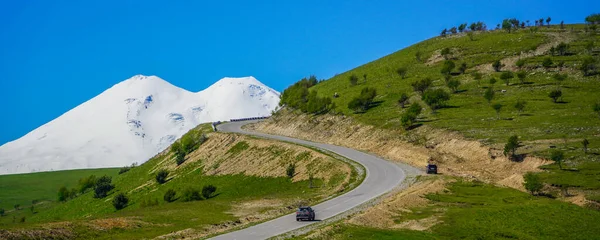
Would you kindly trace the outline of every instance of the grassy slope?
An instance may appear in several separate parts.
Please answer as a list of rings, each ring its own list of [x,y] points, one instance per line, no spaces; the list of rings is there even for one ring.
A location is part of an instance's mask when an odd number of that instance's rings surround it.
[[[157,185],[154,179],[158,166],[173,165],[175,161],[171,154],[163,154],[155,157],[123,174],[113,177],[113,183],[116,187],[107,198],[101,199],[93,198],[93,190],[63,203],[51,203],[37,209],[34,215],[27,209],[14,212],[0,219],[0,226],[5,229],[28,229],[39,228],[41,223],[67,221],[76,223],[75,232],[79,238],[117,238],[122,239],[146,237],[152,237],[189,228],[200,230],[207,226],[228,221],[236,221],[238,218],[229,213],[236,204],[247,201],[266,199],[280,200],[286,202],[302,199],[312,204],[324,194],[342,183],[337,176],[326,182],[318,178],[313,183],[319,188],[308,188],[308,181],[291,182],[287,177],[256,177],[239,174],[235,175],[206,175],[202,173],[203,161],[189,162],[170,172],[169,181],[162,185]],[[172,203],[168,203],[163,200],[164,193],[169,189],[177,191],[177,198],[181,197],[183,190],[189,187],[200,189],[209,183],[217,187],[216,196],[211,199],[193,202],[184,202],[180,199]],[[116,218],[125,217],[144,222],[136,227],[126,229],[116,228],[102,232],[91,230],[87,227],[91,220]],[[112,205],[112,197],[120,192],[126,193],[129,198],[129,204],[124,210],[116,211]],[[279,155],[294,158],[307,152],[296,153],[280,149]],[[70,172],[69,177],[74,184],[78,178],[93,173],[83,171],[77,175]],[[228,154],[240,154],[247,149],[241,149],[238,144],[231,147]],[[158,206],[143,206],[142,201],[157,200]],[[52,176],[48,182],[64,176],[62,172],[47,174]],[[189,133],[208,131],[203,125]],[[23,215],[27,218],[25,223],[18,222]],[[261,206],[260,211],[272,209],[268,206]],[[56,195],[56,187],[52,187],[49,191]],[[92,174],[102,175],[102,171]],[[113,174],[118,170],[110,169]],[[13,224],[13,216],[17,222]],[[352,179],[357,180],[355,175]]]
[[[467,137],[490,143],[504,143],[509,136],[516,134],[528,147],[520,152],[549,158],[550,150],[549,145],[554,145],[565,152],[568,166],[577,168],[600,169],[599,157],[600,147],[600,119],[592,110],[593,103],[600,101],[598,76],[583,77],[580,71],[573,69],[585,55],[584,46],[590,41],[600,42],[600,35],[591,35],[581,32],[569,32],[559,33],[574,39],[569,50],[574,55],[566,56],[552,56],[553,62],[564,61],[566,68],[561,72],[568,74],[568,79],[562,82],[563,103],[553,103],[548,96],[549,92],[557,88],[556,82],[551,76],[559,70],[554,67],[546,71],[541,67],[541,60],[547,56],[540,56],[525,58],[528,75],[525,84],[520,84],[516,76],[507,87],[499,78],[500,73],[493,72],[484,74],[483,80],[478,84],[469,74],[478,65],[490,63],[494,60],[514,56],[520,52],[534,49],[542,44],[550,42],[553,38],[550,33],[557,34],[558,30],[556,26],[549,29],[543,28],[536,34],[523,29],[514,34],[498,31],[475,34],[475,41],[471,41],[466,35],[443,38],[438,37],[427,40],[404,49],[336,76],[311,88],[318,91],[319,95],[332,96],[337,92],[341,97],[333,99],[337,107],[336,111],[351,116],[364,123],[384,128],[400,129],[400,115],[404,110],[398,106],[397,101],[401,93],[409,94],[411,102],[417,102],[426,107],[419,95],[412,90],[411,83],[425,77],[434,78],[434,87],[444,89],[449,92],[440,73],[442,61],[428,67],[424,62],[445,47],[451,48],[456,66],[465,61],[469,68],[468,73],[452,77],[462,82],[458,93],[452,95],[447,107],[439,110],[434,115],[429,109],[420,115],[421,123],[441,128],[459,131]],[[379,104],[362,114],[354,114],[346,107],[349,101],[360,93],[361,89],[368,86],[377,88],[378,95],[374,100]],[[490,85],[488,80],[493,76],[499,81],[493,85],[496,92],[492,104],[499,103],[503,106],[498,120],[496,113],[483,97],[483,93]],[[558,181],[576,186],[581,186],[581,181],[565,175],[561,180],[546,178],[547,182]],[[584,155],[580,143],[584,137],[590,141],[590,151],[595,154]],[[517,100],[527,100],[525,111],[521,114],[513,107]],[[362,78],[358,85],[352,87],[347,79],[353,74]],[[406,67],[408,71],[406,79],[401,79],[395,70],[400,67]],[[423,62],[418,62],[415,57],[417,50],[423,53]],[[594,171],[592,178],[598,180],[600,171]],[[367,82],[362,81],[363,74],[367,74]],[[581,28],[581,24],[572,26],[577,29]],[[562,175],[562,171],[554,175]]]
[[[376,229],[341,223],[334,224],[330,231],[320,237],[323,239],[355,239],[359,238],[384,239],[545,239],[561,239],[567,237],[571,239],[596,239],[600,234],[600,229],[594,225],[600,217],[600,212],[586,210],[575,205],[554,200],[543,197],[534,197],[516,190],[508,188],[501,188],[481,183],[460,181],[449,185],[448,192],[428,195],[427,198],[431,200],[432,204],[422,209],[411,209],[415,212],[403,218],[416,220],[429,217],[439,212],[444,212],[440,219],[441,223],[424,232],[407,230],[392,230]],[[302,239],[308,235],[297,237]]]
[[[19,204],[23,207],[30,206],[33,200],[42,201],[55,201],[57,198],[57,191],[60,187],[65,186],[69,189],[76,187],[78,179],[92,175],[102,176],[100,175],[117,176],[119,169],[115,168],[109,168],[105,169],[92,169],[72,170],[49,172],[43,172],[26,174],[0,175],[0,208],[7,210],[12,210],[15,204]]]

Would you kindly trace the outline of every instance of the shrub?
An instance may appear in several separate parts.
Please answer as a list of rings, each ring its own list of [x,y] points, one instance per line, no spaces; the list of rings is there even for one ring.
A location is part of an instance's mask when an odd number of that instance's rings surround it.
[[[94,189],[95,194],[94,195],[95,198],[103,198],[107,196],[108,192],[114,188],[114,185],[110,182],[112,182],[112,178],[108,176],[104,175],[97,180]]]
[[[422,110],[421,106],[417,103],[413,103],[407,110],[407,111],[402,114],[401,119],[401,125],[406,128],[408,128],[413,125],[413,124],[416,120],[418,116],[421,112]]]
[[[82,193],[83,193],[88,189],[92,188],[96,185],[97,179],[95,175],[90,175],[90,176],[79,179],[79,192]]]
[[[467,32],[467,34],[468,38],[472,41],[474,41],[474,33],[470,31],[471,32]]]
[[[63,187],[60,188],[58,192],[58,201],[63,201],[63,202],[69,199],[70,195],[70,193],[67,188],[63,186]]]
[[[445,91],[442,89],[437,89],[433,90],[429,90],[425,91],[422,97],[422,100],[431,107],[433,111],[444,106],[446,101],[450,100],[450,94],[449,94]]]
[[[176,198],[175,200],[176,192],[172,189],[168,189],[164,195],[163,199],[167,202],[172,202],[176,200]]]
[[[289,178],[293,178],[295,174],[295,167],[296,167],[295,163],[290,163],[286,169],[286,174],[288,177]]]
[[[158,172],[155,178],[156,178],[156,181],[160,184],[162,184],[166,182],[168,174],[169,174],[167,170],[161,169],[163,170],[158,171]]]
[[[562,163],[564,159],[564,153],[560,150],[553,150],[551,154],[551,160],[557,163],[558,164],[560,169],[562,170]]]
[[[202,195],[205,199],[209,199],[216,190],[217,188],[215,186],[211,185],[207,185],[202,188]]]
[[[403,108],[404,108],[406,103],[408,102],[409,98],[407,94],[406,93],[402,93],[398,101],[398,104]]]
[[[561,74],[557,73],[553,75],[553,79],[557,81],[557,85],[560,85],[561,82],[567,79],[567,74]]]
[[[0,217],[4,216],[5,214],[5,209],[4,208],[0,208]]]
[[[406,75],[407,71],[407,68],[405,67],[400,67],[396,70],[397,74],[402,78],[400,79],[404,79]]]
[[[454,68],[455,68],[455,64],[454,62],[450,60],[445,60],[447,61],[444,61],[442,68],[440,71],[440,73],[446,76],[446,75],[450,75]]]
[[[562,91],[557,89],[552,91],[551,91],[548,96],[552,99],[554,103],[557,103],[558,99],[562,97]]]
[[[451,52],[452,51],[448,48],[445,48],[441,50],[441,55],[447,60]]]
[[[136,163],[133,163],[129,166],[125,166],[120,169],[118,175],[119,173],[119,175],[127,172],[133,168],[136,167]]]
[[[510,79],[514,78],[514,74],[510,71],[504,71],[506,72],[502,72],[500,76],[500,80],[501,78],[506,84],[508,87],[510,84]]]
[[[551,67],[552,67],[553,63],[552,59],[550,57],[546,57],[546,59],[545,57],[542,63],[542,66],[547,69]]]
[[[487,101],[489,104],[493,100],[495,93],[492,87],[488,87],[484,93],[484,97]]]
[[[353,75],[349,76],[349,81],[351,85],[352,86],[356,85],[358,81],[358,77],[356,75],[352,74]]]
[[[500,60],[497,60],[493,62],[492,65],[492,66],[496,72],[500,72],[501,68],[504,67],[504,63],[503,65]]]
[[[421,56],[422,58],[422,53],[421,51],[417,51],[416,53],[415,51],[415,58],[417,62],[422,62]]]
[[[185,162],[185,154],[181,152],[177,152],[179,153],[176,153],[176,162],[178,166]]]
[[[459,80],[455,79],[451,80],[450,79],[447,83],[447,86],[455,93],[457,92],[459,87],[461,84]]]
[[[499,103],[495,103],[497,104],[492,105],[492,108],[496,111],[497,115],[497,119],[500,119],[500,116],[499,116],[501,109],[503,106],[503,105]]]
[[[518,71],[516,74],[519,79],[521,84],[524,84],[525,79],[527,75],[525,71]]]
[[[600,119],[600,102],[596,102],[592,107],[593,111],[598,114],[598,115]]]
[[[118,193],[114,198],[112,203],[116,210],[120,210],[126,207],[129,201],[129,200],[125,194],[123,193]]]
[[[348,108],[354,111],[355,112],[362,112],[366,111],[370,108],[371,104],[377,93],[375,88],[366,87],[361,90],[361,91],[360,95],[351,100],[348,104]]]
[[[498,81],[493,77],[489,79],[489,84],[492,86]]]
[[[518,68],[522,68],[525,64],[527,62],[523,59],[520,59],[516,61],[515,64]]]
[[[569,45],[563,42],[562,42],[558,44],[555,49],[558,54],[558,55],[562,56],[566,55],[567,51],[568,51]]]
[[[183,201],[187,202],[190,201],[195,201],[202,200],[202,198],[199,191],[197,189],[191,188],[186,188],[183,193],[182,197]]]
[[[538,192],[543,188],[543,184],[540,179],[538,175],[529,172],[524,175],[524,182],[523,184],[526,190],[527,190],[533,195]]]
[[[318,97],[318,93],[314,90],[310,91],[307,89],[317,84],[316,77],[312,76],[310,79],[303,78],[303,79],[284,90],[281,96],[279,105],[281,106],[285,105],[289,107],[294,109],[298,109],[305,113],[319,114],[329,111],[335,107],[331,100],[331,98],[327,97]],[[358,76],[357,78],[354,74],[355,80],[358,81]]]
[[[597,68],[596,61],[593,57],[589,57],[589,56],[585,58],[584,58],[580,67],[580,70],[583,72],[584,76],[589,76],[593,75],[597,73]]]
[[[512,160],[516,155],[516,151],[519,146],[518,136],[514,135],[509,137],[508,141],[505,145],[503,154],[508,157]]]
[[[423,78],[425,79],[418,80],[412,83],[411,85],[413,88],[413,90],[422,94],[433,84],[433,82],[431,78]]]
[[[464,62],[459,66],[459,69],[458,69],[461,74],[464,74],[465,72],[468,68],[467,64]]]
[[[517,100],[517,101],[514,106],[518,111],[520,114],[523,111],[526,106],[527,102],[523,100]]]
[[[588,147],[589,143],[588,139],[584,139],[582,142],[584,153],[587,154]]]

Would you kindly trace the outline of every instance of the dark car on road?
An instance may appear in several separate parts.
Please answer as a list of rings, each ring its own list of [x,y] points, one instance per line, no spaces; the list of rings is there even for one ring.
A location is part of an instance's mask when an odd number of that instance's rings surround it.
[[[300,206],[296,212],[296,219],[297,221],[304,220],[314,221],[315,217],[315,213],[313,209],[311,207],[307,206],[302,206],[301,208]]]
[[[427,172],[427,174],[437,174],[437,165],[433,164],[428,164],[426,168]]]

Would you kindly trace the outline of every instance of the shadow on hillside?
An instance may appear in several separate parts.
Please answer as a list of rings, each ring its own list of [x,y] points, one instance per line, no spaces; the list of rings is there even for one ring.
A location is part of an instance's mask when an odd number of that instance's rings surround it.
[[[511,161],[516,162],[523,162],[527,155],[528,154],[518,154],[514,156],[511,160]],[[519,146],[521,146],[520,143]]]
[[[523,113],[518,116],[533,116],[533,114],[527,113]]]
[[[467,90],[465,89],[463,90],[458,90],[455,92],[453,93],[459,94],[460,93],[467,92]]]
[[[439,109],[449,109],[460,108],[460,106],[448,105],[443,105],[445,106],[440,106]]]
[[[368,110],[372,108],[374,108],[379,106],[384,102],[382,101],[375,101],[371,103],[367,109]]]
[[[424,124],[420,123],[416,123],[418,124],[414,124],[408,127],[406,130],[412,130],[420,127]]]

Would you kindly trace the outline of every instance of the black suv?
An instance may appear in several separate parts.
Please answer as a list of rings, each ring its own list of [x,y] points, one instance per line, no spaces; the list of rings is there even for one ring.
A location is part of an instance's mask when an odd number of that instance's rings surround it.
[[[307,206],[302,206],[301,208],[300,206],[296,212],[296,220],[299,221],[304,219],[305,220],[314,221],[315,217],[315,213],[313,209],[311,207]]]
[[[426,170],[428,175],[429,174],[437,174],[437,165],[431,163],[429,165],[428,163]]]

